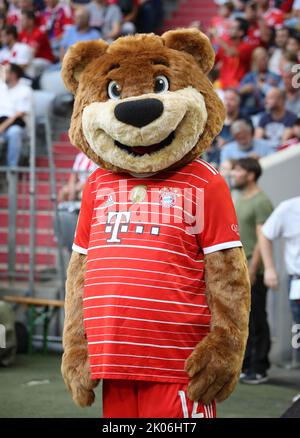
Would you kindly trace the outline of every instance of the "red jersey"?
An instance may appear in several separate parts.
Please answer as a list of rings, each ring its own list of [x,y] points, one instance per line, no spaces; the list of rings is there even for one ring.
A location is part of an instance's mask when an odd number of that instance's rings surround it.
[[[44,11],[42,12],[40,25],[42,31],[46,32],[50,40],[61,37],[66,29],[67,26],[73,24],[72,10],[67,6],[58,3],[54,8],[46,7]]]
[[[139,178],[124,174],[115,174],[98,168],[91,174],[83,191],[82,204],[72,250],[88,255],[84,288],[83,307],[84,323],[87,337],[92,379],[125,379],[185,383],[189,381],[184,369],[184,363],[195,347],[209,333],[210,313],[205,296],[204,254],[228,248],[241,246],[235,212],[227,184],[215,169],[203,160],[197,160],[175,171],[165,171],[148,178]]]
[[[23,42],[33,48],[35,52],[35,58],[41,58],[51,61],[49,62],[54,62],[55,59],[53,55],[49,40],[47,35],[38,28],[34,28],[34,30],[30,33],[23,30],[19,34],[19,41]]]
[[[233,55],[228,55],[225,50],[221,46],[218,50],[216,57],[216,62],[221,61],[221,64],[219,78],[222,88],[237,87],[244,76],[250,69],[250,65],[252,52],[256,46],[255,44],[250,44],[246,42],[242,41],[236,46],[237,54]]]
[[[273,27],[278,28],[282,26],[283,25],[284,17],[283,11],[279,9],[275,8],[270,8],[263,14],[263,18],[268,27]]]

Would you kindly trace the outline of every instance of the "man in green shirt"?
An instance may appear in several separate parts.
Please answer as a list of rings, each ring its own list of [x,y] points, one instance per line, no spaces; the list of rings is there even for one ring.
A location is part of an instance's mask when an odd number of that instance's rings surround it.
[[[272,212],[273,208],[270,200],[257,184],[257,181],[261,175],[262,171],[261,167],[258,161],[254,158],[249,157],[237,160],[232,171],[232,179],[233,187],[239,190],[240,194],[235,201],[235,205],[239,226],[240,235],[244,248],[248,262],[248,266],[251,283],[251,309],[249,327],[249,334],[243,366],[241,378],[242,383],[257,384],[267,382],[267,371],[270,365],[268,357],[270,346],[270,332],[267,319],[266,304],[267,289],[264,284],[263,269],[259,247],[258,240],[259,231]]]

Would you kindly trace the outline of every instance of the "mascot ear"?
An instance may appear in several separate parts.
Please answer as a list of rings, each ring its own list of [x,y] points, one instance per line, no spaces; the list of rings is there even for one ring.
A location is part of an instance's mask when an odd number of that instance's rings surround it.
[[[75,95],[77,89],[80,75],[88,64],[93,60],[99,58],[107,51],[108,45],[105,41],[101,40],[97,40],[98,41],[79,42],[69,48],[65,55],[63,59],[62,66],[62,72],[61,72],[64,83],[67,89]]]
[[[199,66],[205,74],[208,74],[212,68],[214,64],[215,54],[212,46],[207,36],[196,28],[191,28],[189,29],[180,29],[169,31],[163,34],[161,38],[163,39],[165,46],[166,46],[175,50],[187,52],[193,56],[199,65]]]

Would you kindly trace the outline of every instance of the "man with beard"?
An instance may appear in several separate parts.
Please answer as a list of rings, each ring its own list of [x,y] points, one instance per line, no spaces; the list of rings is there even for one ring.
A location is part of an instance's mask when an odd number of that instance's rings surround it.
[[[240,191],[240,196],[236,197],[235,205],[240,232],[241,240],[243,244],[247,259],[251,283],[251,309],[249,327],[249,336],[242,371],[241,382],[251,384],[259,384],[267,381],[267,371],[270,365],[268,357],[270,346],[270,333],[267,318],[266,305],[267,289],[264,283],[263,266],[261,260],[261,255],[259,250],[258,237],[262,226],[272,212],[273,208],[270,200],[257,184],[257,182],[262,172],[261,166],[257,160],[252,157],[237,159],[232,171],[232,186]]]

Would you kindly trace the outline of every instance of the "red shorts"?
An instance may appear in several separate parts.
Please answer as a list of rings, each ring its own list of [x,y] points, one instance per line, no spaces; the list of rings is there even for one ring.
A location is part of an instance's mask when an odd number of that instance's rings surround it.
[[[103,418],[216,418],[216,408],[215,403],[208,405],[204,405],[200,403],[189,400],[186,393],[187,388],[187,384],[167,383],[124,380],[117,380],[103,379]]]

